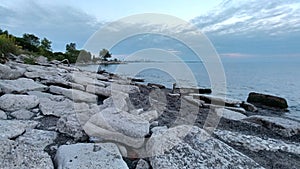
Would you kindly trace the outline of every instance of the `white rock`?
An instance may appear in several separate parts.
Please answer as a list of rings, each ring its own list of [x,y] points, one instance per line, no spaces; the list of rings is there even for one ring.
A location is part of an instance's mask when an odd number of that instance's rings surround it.
[[[140,159],[137,164],[136,169],[150,169],[150,166],[147,161],[146,161],[142,159]]]
[[[16,111],[22,109],[30,109],[35,107],[38,106],[39,102],[39,100],[37,96],[23,95],[6,94],[0,97],[0,108],[5,111]]]
[[[31,91],[26,93],[29,95],[34,95],[41,99],[42,98],[47,98],[54,101],[64,101],[65,99],[65,97],[60,95],[53,95],[48,93],[37,91]]]
[[[191,97],[192,95],[194,99],[199,99],[205,101],[205,103],[210,103],[216,105],[222,105],[227,106],[234,107],[240,104],[241,102],[241,101],[233,99],[224,98],[216,96],[204,94],[191,94]]]
[[[241,120],[245,118],[247,118],[247,116],[243,114],[233,111],[226,109],[220,108],[218,108],[214,110],[218,115],[226,119],[233,120],[237,120],[235,121]]]
[[[112,91],[117,91],[130,94],[130,93],[134,93],[139,92],[139,88],[137,86],[129,85],[124,85],[113,83],[108,87],[106,87]]]
[[[26,132],[21,136],[16,139],[16,141],[20,143],[29,145],[33,147],[35,149],[44,150],[44,148],[48,145],[53,143],[57,136],[57,133],[53,131],[49,131],[33,129],[29,129],[31,130],[26,130]]]
[[[148,143],[146,151],[154,153],[155,156],[150,156],[150,161],[152,168],[166,168],[170,169],[187,168],[255,168],[264,168],[259,165],[253,160],[222,142],[209,136],[205,131],[197,127],[177,126],[177,127],[168,129],[167,131],[157,135],[152,135]]]
[[[13,69],[10,68],[10,67],[6,65],[0,64],[0,79],[16,79],[22,76],[24,72],[19,70]]]
[[[144,144],[145,138],[135,138],[127,136],[119,132],[114,132],[100,127],[88,121],[88,122],[83,125],[83,127],[84,131],[88,134],[88,136],[95,138],[98,138],[106,140],[113,141],[120,143],[136,148],[140,148]]]
[[[1,169],[27,169],[31,168],[40,169],[54,169],[54,167],[52,161],[50,157],[45,151],[37,149],[29,145],[21,143],[6,139],[0,139],[0,157],[1,161],[0,166]]]
[[[0,134],[0,139],[11,139],[16,137],[22,134],[27,130],[25,129],[30,129],[35,128],[38,124],[39,123],[35,121],[13,120],[0,120],[0,130],[1,136]]]
[[[149,129],[150,125],[149,122],[137,116],[135,116],[126,112],[118,110],[114,108],[108,108],[94,115],[90,118],[89,122],[98,126],[102,128],[107,129],[111,131],[114,131],[119,132],[127,136],[137,138],[142,138],[149,133]]]
[[[128,169],[127,164],[123,160],[118,148],[115,144],[109,143],[88,144],[84,143],[77,143],[79,144],[68,145],[64,145],[60,146],[57,152],[55,159],[56,164],[58,169],[99,169],[103,168],[122,169]]]
[[[295,121],[278,117],[274,117],[264,116],[254,115],[256,116],[251,116],[247,118],[244,119],[244,120],[256,123],[257,124],[259,124],[277,133],[285,137],[289,137],[297,134],[300,133],[300,123]]]
[[[68,89],[56,86],[50,86],[50,91],[51,93],[63,95],[72,100],[76,102],[82,102],[97,103],[97,96],[92,94],[77,90],[73,89]]]
[[[0,111],[0,120],[6,120],[7,118],[7,116],[5,112],[1,110]]]
[[[48,89],[48,87],[46,86],[35,82],[31,79],[24,78],[20,78],[16,80],[4,80],[0,81],[0,87],[4,93],[25,93],[29,91],[44,91]]]
[[[28,120],[32,118],[35,114],[33,112],[26,110],[22,109],[11,113],[10,115],[15,118],[19,120]]]
[[[300,144],[298,143],[286,143],[281,140],[274,139],[268,138],[262,138],[257,136],[247,135],[242,134],[238,132],[233,132],[225,130],[215,130],[214,133],[215,134],[220,138],[227,143],[229,143],[238,146],[242,146],[252,151],[257,152],[261,151],[262,150],[275,152],[280,150],[281,151],[295,154],[299,155],[300,153]]]
[[[77,73],[73,73],[72,80],[72,82],[80,84],[85,86],[90,85],[95,85],[101,87],[105,87],[105,84],[104,84],[96,79],[96,74],[85,75],[82,73],[75,72]]]
[[[53,115],[59,117],[66,115],[75,114],[77,110],[82,109],[86,110],[90,108],[89,107],[86,103],[75,103],[68,99],[66,99],[62,101],[53,101],[47,98],[42,98],[40,101],[39,107],[41,111],[44,115]]]
[[[144,112],[139,115],[141,118],[150,122],[151,122],[155,120],[159,117],[158,112],[155,110],[152,110]]]
[[[82,127],[78,121],[78,120],[75,113],[71,115],[66,115],[60,118],[57,122],[57,130],[61,133],[67,134],[67,135],[72,137],[77,141],[83,141],[87,140],[88,137],[83,130]]]
[[[93,85],[87,85],[86,90],[86,91],[90,93],[104,96],[108,97],[111,96],[111,90],[109,88],[101,87]]]

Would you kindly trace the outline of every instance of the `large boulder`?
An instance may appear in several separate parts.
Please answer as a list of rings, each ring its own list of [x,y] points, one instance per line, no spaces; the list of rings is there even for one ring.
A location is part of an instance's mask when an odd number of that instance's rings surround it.
[[[5,111],[10,111],[10,112],[19,110],[24,109],[31,109],[39,105],[39,100],[37,96],[25,95],[18,95],[10,94],[6,94],[0,97],[0,109],[4,110]]]
[[[68,98],[76,102],[84,102],[93,103],[97,103],[97,101],[98,97],[96,95],[88,93],[74,89],[68,89],[56,86],[50,86],[50,91],[51,93],[63,95]]]
[[[222,108],[217,108],[213,110],[219,115],[219,116],[229,120],[233,120],[237,121],[241,120],[245,118],[247,118],[247,116],[241,113],[234,111]]]
[[[44,91],[48,89],[48,87],[46,86],[33,81],[32,79],[22,78],[20,78],[16,80],[4,80],[0,81],[0,87],[4,93],[25,93],[29,91]]]
[[[253,92],[251,92],[248,97],[247,100],[247,102],[252,103],[258,106],[266,106],[275,108],[284,109],[288,108],[288,105],[286,99],[280,97],[264,94],[257,93]]]
[[[149,122],[138,116],[133,115],[121,110],[119,110],[115,108],[107,108],[96,114],[92,116],[88,122],[96,125],[102,128],[107,129],[111,131],[118,132],[130,137],[137,138],[142,138],[149,133],[149,129],[150,125]]]
[[[118,148],[115,144],[109,143],[90,144],[84,143],[80,143],[76,144],[68,145],[63,145],[58,148],[55,158],[55,162],[58,169],[99,169],[103,168],[122,169],[128,169],[127,164],[123,160]]]
[[[296,121],[291,120],[278,117],[273,117],[256,115],[255,116],[251,116],[247,118],[244,119],[244,120],[259,124],[275,132],[280,135],[284,136],[285,137],[289,137],[300,133],[300,123]]]
[[[20,77],[24,74],[24,71],[20,69],[12,69],[8,66],[6,65],[0,64],[0,79],[6,79],[10,80],[12,79],[16,79]]]
[[[197,127],[179,126],[166,130],[161,133],[159,132],[151,136],[148,147],[147,152],[152,152],[154,156],[150,157],[150,161],[152,168],[156,169],[161,168],[175,169],[180,168],[250,168],[263,168],[253,160],[224,143],[218,140],[211,137],[203,130]]]

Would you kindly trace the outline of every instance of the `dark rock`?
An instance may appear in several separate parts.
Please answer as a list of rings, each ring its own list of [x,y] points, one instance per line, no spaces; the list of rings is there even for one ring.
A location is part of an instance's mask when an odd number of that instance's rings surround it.
[[[246,102],[243,101],[240,105],[240,107],[244,108],[246,111],[255,112],[259,111],[258,110],[253,104]]]
[[[276,108],[284,109],[288,108],[288,105],[286,99],[280,97],[264,94],[257,93],[251,92],[248,97],[247,102],[252,103],[258,106],[266,106]]]
[[[161,89],[165,89],[166,87],[165,86],[160,84],[148,83],[147,85],[150,87],[155,87]]]

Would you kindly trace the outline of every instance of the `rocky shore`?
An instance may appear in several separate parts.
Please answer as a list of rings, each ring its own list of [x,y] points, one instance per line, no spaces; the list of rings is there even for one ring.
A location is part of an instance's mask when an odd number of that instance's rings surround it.
[[[248,102],[231,99],[218,98],[210,94],[204,94],[199,90],[175,91],[156,84],[146,85],[109,73],[98,74],[81,70],[75,66],[71,66],[43,61],[33,65],[22,64],[22,59],[16,57],[0,67],[0,168],[7,169],[34,168],[38,169],[115,168],[152,169],[169,168],[287,168],[300,168],[300,122],[282,116],[287,107],[286,101],[281,98],[255,93],[249,94]]]

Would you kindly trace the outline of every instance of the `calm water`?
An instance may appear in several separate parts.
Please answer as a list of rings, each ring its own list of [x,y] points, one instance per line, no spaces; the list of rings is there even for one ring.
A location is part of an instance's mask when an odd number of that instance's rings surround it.
[[[227,94],[226,92],[227,97],[242,100],[246,100],[248,95],[251,91],[275,95],[286,98],[288,101],[290,113],[286,113],[286,116],[300,120],[300,59],[286,60],[274,60],[270,61],[266,60],[231,60],[223,61],[223,64],[226,78]],[[120,74],[142,78],[148,82],[159,83],[171,88],[173,83],[179,81],[191,86],[210,87],[210,80],[203,63],[199,62],[185,63],[191,71],[197,84],[194,83],[189,76],[185,76],[184,74],[189,74],[187,70],[181,67],[184,65],[180,63],[174,63],[159,62],[155,63],[132,63],[117,65],[101,66],[101,68],[111,72],[116,72]],[[83,68],[87,70],[94,71],[98,69],[98,65],[90,65]],[[184,72],[182,77],[181,75],[176,81],[172,75],[182,74]],[[159,68],[166,68],[166,67],[170,68],[168,74]]]

